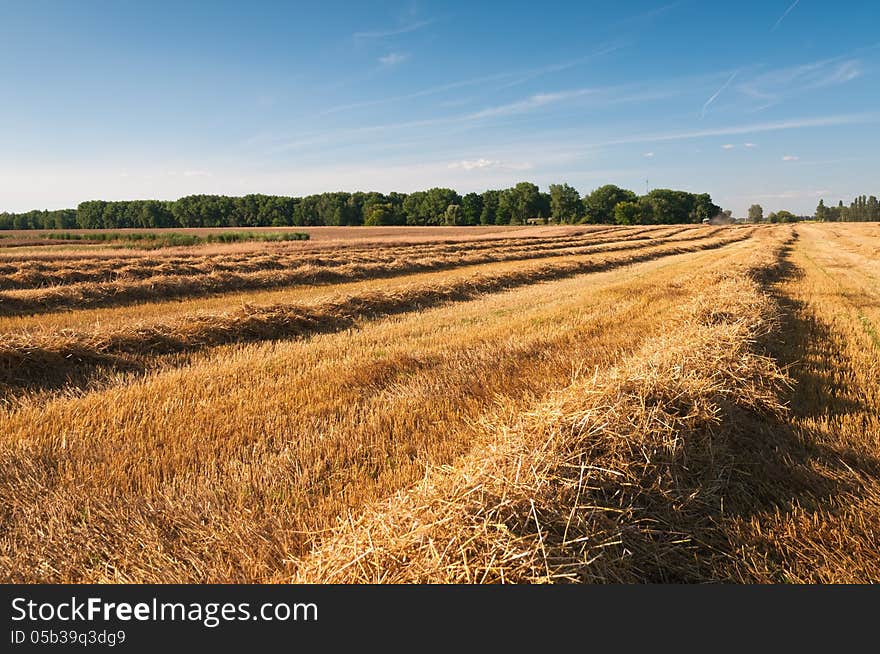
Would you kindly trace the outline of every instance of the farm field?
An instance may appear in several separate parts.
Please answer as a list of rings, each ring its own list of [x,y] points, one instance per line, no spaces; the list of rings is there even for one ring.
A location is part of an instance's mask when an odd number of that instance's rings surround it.
[[[197,228],[176,228],[172,229],[128,228],[90,230],[77,228],[61,230],[6,230],[0,233],[0,254],[14,248],[29,247],[31,252],[45,251],[46,246],[52,246],[56,252],[70,250],[72,246],[56,241],[64,234],[72,234],[79,237],[85,237],[90,235],[105,236],[112,234],[127,235],[149,234],[160,235],[173,233],[202,238],[237,232],[246,232],[258,234],[275,233],[306,233],[310,242],[318,242],[322,246],[358,243],[369,244],[376,243],[385,244],[392,242],[409,243],[413,242],[462,241],[480,240],[515,235],[526,228],[530,233],[541,232],[549,235],[566,232],[566,228],[551,226],[534,228],[512,225],[497,226],[471,226],[466,231],[458,227],[439,226],[423,227],[390,227],[360,226],[356,228],[325,226],[287,227]],[[88,244],[75,243],[75,250],[107,248],[103,243]],[[601,230],[601,227],[583,226],[579,231]]]
[[[708,582],[880,582],[880,224],[801,223],[793,225],[554,226],[519,228],[305,228],[309,241],[250,242],[143,250],[88,244],[0,245],[0,580],[7,582],[280,582],[355,583]]]

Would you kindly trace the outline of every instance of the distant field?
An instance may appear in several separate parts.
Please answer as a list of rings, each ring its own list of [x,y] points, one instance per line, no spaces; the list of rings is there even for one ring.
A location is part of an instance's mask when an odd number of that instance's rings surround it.
[[[33,232],[4,232],[0,250],[0,582],[707,582],[880,582],[880,309],[880,224],[856,224],[382,228],[346,227],[289,228],[310,234],[310,241],[218,243],[147,250],[50,241],[24,245]],[[171,230],[203,236],[224,230]]]
[[[304,249],[312,250],[358,243],[364,246],[393,242],[402,244],[447,241],[466,241],[517,235],[550,235],[571,231],[572,227],[496,226],[468,227],[320,227],[195,228],[78,230],[16,230],[0,231],[0,259],[10,256],[61,254],[66,252],[75,257],[85,252],[119,254],[121,249],[135,252],[171,245],[177,252],[189,247],[217,247],[216,252],[232,251],[235,247],[253,250],[262,247],[259,243],[261,234],[280,241],[286,235],[306,234],[306,239],[300,242]],[[245,235],[249,234],[258,238],[243,238],[235,243],[218,243],[226,235]],[[596,226],[582,226],[575,228],[580,233],[604,229]],[[76,240],[61,240],[68,233]],[[187,239],[213,241],[188,243]],[[104,239],[116,236],[123,238],[110,241]],[[155,236],[155,239],[143,239],[145,235]],[[94,236],[94,243],[86,240]]]
[[[429,227],[373,227],[367,226],[345,227],[257,227],[145,229],[141,228],[94,230],[71,229],[67,230],[12,230],[0,231],[0,249],[13,241],[17,243],[39,238],[41,234],[66,232],[84,235],[95,233],[152,233],[156,234],[171,233],[189,234],[202,237],[213,234],[221,234],[225,232],[304,232],[309,234],[311,240],[325,241],[380,240],[436,240],[448,238],[464,239],[524,231],[533,231],[537,229],[563,231],[571,228],[563,227],[533,227],[504,225],[506,226],[493,226],[449,227],[445,226]]]

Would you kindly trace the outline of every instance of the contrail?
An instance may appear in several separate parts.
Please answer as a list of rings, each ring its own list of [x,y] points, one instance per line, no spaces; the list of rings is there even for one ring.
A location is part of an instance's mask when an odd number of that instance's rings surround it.
[[[732,82],[737,76],[739,71],[735,71],[721,87],[705,102],[702,108],[700,116],[701,118],[704,117],[708,108]]]
[[[782,15],[777,21],[774,25],[771,31],[774,31],[794,8],[798,5],[800,0],[795,0]]]

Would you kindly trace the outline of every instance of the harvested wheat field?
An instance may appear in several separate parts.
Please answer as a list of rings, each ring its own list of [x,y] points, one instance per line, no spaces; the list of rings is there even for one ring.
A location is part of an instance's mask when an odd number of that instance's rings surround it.
[[[0,250],[0,580],[7,582],[543,583],[550,582],[879,582],[880,563],[880,225],[799,223],[795,225],[582,226],[493,229],[313,229],[310,241],[254,242],[146,250],[49,244]]]

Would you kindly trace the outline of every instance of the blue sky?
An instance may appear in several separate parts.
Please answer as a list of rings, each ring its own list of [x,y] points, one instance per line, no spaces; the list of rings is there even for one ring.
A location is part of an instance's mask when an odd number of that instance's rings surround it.
[[[820,195],[829,204],[862,193],[880,194],[880,2],[803,0],[639,2],[244,2],[0,1],[0,210],[69,207],[87,199],[173,198],[192,193],[242,194],[256,192],[296,195],[333,190],[409,191],[439,185],[467,191],[508,186],[518,181],[567,182],[584,192],[609,182],[643,192],[647,185],[710,192],[717,203],[741,216],[753,201],[771,210],[813,211]]]

